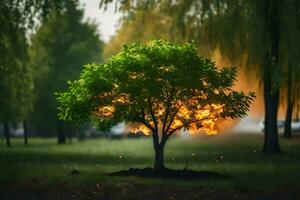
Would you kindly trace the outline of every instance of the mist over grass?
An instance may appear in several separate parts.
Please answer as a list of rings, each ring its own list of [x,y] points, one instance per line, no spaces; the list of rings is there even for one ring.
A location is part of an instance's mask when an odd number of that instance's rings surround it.
[[[130,168],[139,168],[152,167],[154,154],[151,138],[131,139],[88,139],[82,142],[73,140],[72,144],[58,145],[56,139],[32,138],[28,147],[24,146],[21,138],[12,140],[12,148],[5,147],[3,139],[0,144],[0,164],[1,168],[0,179],[0,185],[13,183],[20,184],[32,183],[44,185],[55,185],[63,183],[79,186],[93,186],[98,183],[105,183],[114,185],[119,184],[165,185],[165,184],[184,187],[213,186],[225,188],[236,187],[257,189],[276,188],[289,185],[298,185],[300,176],[300,137],[289,140],[280,140],[284,153],[272,156],[268,156],[261,153],[262,139],[263,135],[236,135],[226,134],[212,137],[198,137],[187,139],[177,137],[170,140],[165,149],[165,157],[166,167],[174,169],[183,169],[188,161],[188,169],[213,171],[230,176],[231,180],[199,180],[195,181],[150,179],[131,177],[111,177],[106,175],[109,173]],[[79,174],[71,174],[74,169]]]

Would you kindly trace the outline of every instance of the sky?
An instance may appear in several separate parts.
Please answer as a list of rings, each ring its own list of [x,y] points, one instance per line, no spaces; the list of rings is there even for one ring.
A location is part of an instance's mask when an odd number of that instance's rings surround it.
[[[85,19],[89,19],[94,20],[98,25],[98,30],[101,36],[101,39],[105,42],[109,41],[110,37],[113,36],[117,29],[118,21],[121,16],[121,14],[120,13],[116,13],[115,10],[114,4],[110,4],[105,12],[104,9],[99,9],[99,4],[100,0],[80,0],[80,2],[84,8],[85,12]]]

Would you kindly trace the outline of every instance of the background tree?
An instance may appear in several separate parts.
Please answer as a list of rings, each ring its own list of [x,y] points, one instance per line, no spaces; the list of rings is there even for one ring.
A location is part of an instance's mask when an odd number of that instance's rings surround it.
[[[246,70],[254,73],[247,73],[254,75],[261,80],[263,86],[265,107],[265,137],[263,151],[267,153],[275,153],[280,151],[278,140],[277,119],[277,112],[279,104],[279,92],[283,85],[284,80],[287,74],[284,74],[286,66],[284,62],[289,54],[286,50],[292,48],[298,49],[297,44],[286,38],[298,38],[296,30],[294,32],[298,19],[299,2],[294,0],[284,1],[273,0],[259,1],[254,1],[250,0],[241,2],[233,0],[213,1],[206,0],[196,1],[189,1],[177,0],[177,1],[159,0],[155,1],[144,0],[140,1],[116,1],[116,4],[120,11],[124,13],[123,25],[129,22],[133,24],[138,21],[142,21],[147,27],[150,23],[141,20],[140,13],[144,13],[142,19],[149,19],[145,16],[156,10],[160,16],[166,16],[160,18],[160,22],[166,19],[170,20],[168,24],[171,28],[170,37],[174,36],[182,41],[187,41],[194,40],[199,47],[199,51],[204,55],[208,55],[216,49],[222,49],[221,54],[233,63],[237,63],[242,59],[246,59]],[[295,61],[297,56],[289,56],[289,62]],[[112,2],[101,0],[102,6]],[[122,29],[127,30],[129,29],[123,26],[118,35],[122,35]],[[112,43],[117,43],[114,39]],[[294,23],[286,23],[292,21]],[[289,48],[283,48],[285,46]]]
[[[291,124],[292,120],[295,115],[297,107],[295,106],[299,100],[299,90],[300,82],[298,78],[300,74],[300,62],[299,58],[300,30],[300,22],[299,24],[300,15],[299,8],[300,10],[300,5],[299,1],[287,1],[285,5],[282,16],[282,29],[287,31],[282,31],[284,41],[282,47],[283,56],[282,57],[286,76],[285,77],[282,92],[282,104],[285,104],[286,108],[285,124],[284,133],[284,137],[288,138],[292,137],[292,133]]]
[[[94,62],[99,63],[102,59],[101,53],[103,44],[97,32],[96,27],[93,23],[83,21],[83,10],[78,7],[78,1],[67,1],[64,9],[57,9],[51,12],[49,17],[41,22],[42,24],[32,38],[32,44],[30,50],[31,65],[34,69],[35,73],[35,87],[34,91],[36,96],[34,106],[34,113],[31,119],[31,124],[37,133],[41,133],[50,135],[57,132],[59,144],[65,142],[66,133],[70,133],[70,126],[56,119],[56,103],[54,95],[54,91],[65,89],[67,80],[77,78],[83,64],[89,62]]]
[[[20,98],[24,100],[30,91],[25,88],[21,88],[24,84],[29,83],[25,81],[29,75],[26,68],[26,50],[27,43],[22,30],[12,27],[11,24],[4,22],[2,25],[1,33],[5,29],[10,29],[11,35],[0,34],[0,40],[2,44],[0,46],[2,55],[6,55],[6,57],[2,56],[3,57],[0,61],[0,83],[1,91],[0,96],[1,100],[0,107],[0,120],[4,125],[4,134],[6,138],[6,142],[7,146],[10,146],[10,142],[9,123],[16,122],[23,118],[26,113],[26,109],[29,105],[23,101],[19,102]]]
[[[236,92],[231,89],[236,77],[236,68],[224,68],[220,70],[210,60],[200,57],[195,46],[191,44],[180,45],[161,40],[151,41],[148,45],[136,44],[125,47],[118,55],[114,56],[104,65],[87,65],[84,69],[79,80],[70,82],[67,92],[59,93],[57,98],[59,102],[60,118],[67,121],[86,121],[93,120],[100,129],[108,129],[120,122],[134,122],[139,123],[151,130],[155,152],[155,159],[154,170],[160,170],[164,168],[163,152],[165,144],[169,137],[182,129],[200,129],[207,120],[215,120],[228,117],[237,118],[245,115],[254,96],[253,92],[246,95],[242,92]]]
[[[27,51],[28,43],[26,36],[27,31],[31,29],[34,25],[34,19],[40,19],[46,17],[49,12],[53,7],[57,7],[63,4],[61,1],[56,0],[52,1],[42,0],[38,1],[30,0],[1,0],[0,7],[0,22],[1,26],[0,35],[0,96],[0,121],[4,126],[4,134],[6,138],[6,142],[7,146],[10,146],[10,136],[9,129],[10,131],[9,123],[17,123],[23,120],[26,120],[32,104],[32,79],[30,66],[27,65],[28,57]]]
[[[4,125],[4,133],[7,146],[10,146],[10,130],[9,123],[16,123],[26,118],[27,113],[30,109],[31,89],[31,77],[27,63],[28,58],[27,53],[27,41],[25,35],[26,30],[24,26],[17,23],[18,18],[13,11],[14,9],[8,5],[8,2],[2,2],[0,8],[0,21],[1,25],[0,36],[0,91],[1,89],[0,98],[0,120]]]

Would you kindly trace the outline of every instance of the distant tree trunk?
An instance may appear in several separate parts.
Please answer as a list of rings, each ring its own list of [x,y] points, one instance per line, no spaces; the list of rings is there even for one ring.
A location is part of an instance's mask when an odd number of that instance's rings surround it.
[[[272,92],[271,87],[271,83],[270,78],[271,80],[270,74],[267,74],[267,77],[265,77],[264,84],[264,91],[265,111],[265,139],[264,141],[263,152],[271,154],[273,154],[281,151],[280,150],[278,139],[277,117],[279,98],[279,91],[275,92]]]
[[[292,136],[292,131],[291,127],[292,121],[292,117],[294,104],[293,102],[289,102],[287,106],[287,108],[285,120],[284,135],[282,135],[286,138],[291,138]]]
[[[280,152],[278,137],[277,116],[279,101],[279,89],[276,84],[277,78],[276,74],[279,70],[279,47],[280,31],[279,24],[280,20],[278,0],[265,0],[265,7],[264,11],[265,15],[265,40],[270,39],[271,44],[271,48],[267,50],[265,57],[264,76],[264,91],[265,113],[265,139],[263,148],[263,152],[270,154]]]
[[[70,143],[72,143],[73,129],[69,124],[67,125],[66,126],[66,134],[68,141],[68,143],[72,144]]]
[[[268,96],[265,91],[264,94],[264,104],[265,112],[264,127],[264,139],[263,150],[261,151],[265,152],[267,151],[266,149],[268,140],[269,126],[269,122],[268,124],[269,118],[269,113],[267,108],[268,106],[268,101],[266,100],[268,97]],[[264,92],[266,89],[266,83],[264,83]]]
[[[65,144],[66,142],[65,130],[63,122],[59,121],[57,123],[57,130],[58,144]]]
[[[279,152],[280,152],[280,150],[278,138],[277,117],[279,98],[279,92],[273,93],[272,92],[269,88],[269,84],[265,82],[264,86],[265,90],[264,92],[265,104],[265,139],[263,148],[263,152],[267,153],[272,154]]]
[[[285,119],[284,135],[282,135],[286,138],[291,138],[292,136],[292,128],[291,130],[292,119],[294,104],[294,98],[292,90],[293,90],[292,72],[291,66],[289,65],[288,64],[287,81],[287,107]]]
[[[24,144],[27,145],[28,145],[28,128],[26,120],[24,120],[23,123],[24,137]]]
[[[6,122],[4,122],[4,134],[6,139],[6,143],[7,147],[10,147],[11,146],[10,141],[10,135],[9,124]]]

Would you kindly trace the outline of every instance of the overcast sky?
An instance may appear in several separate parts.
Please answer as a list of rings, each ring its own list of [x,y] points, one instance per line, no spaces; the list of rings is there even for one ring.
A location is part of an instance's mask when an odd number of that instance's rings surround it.
[[[99,10],[99,4],[100,0],[80,0],[81,3],[84,8],[85,12],[85,17],[88,18],[93,19],[97,22],[98,26],[98,30],[101,36],[101,39],[107,42],[110,38],[115,32],[117,28],[118,23],[118,19],[119,19],[121,15],[119,13],[115,13],[115,9],[113,4],[110,4],[110,5],[105,12],[103,9]]]

